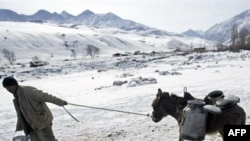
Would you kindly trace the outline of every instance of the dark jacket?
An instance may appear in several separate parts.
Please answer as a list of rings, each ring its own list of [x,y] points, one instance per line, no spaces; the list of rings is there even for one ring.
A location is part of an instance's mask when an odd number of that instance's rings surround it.
[[[42,91],[30,86],[18,86],[17,93],[16,91],[17,100],[16,97],[13,101],[17,113],[18,119],[17,125],[16,127],[16,131],[19,131],[23,129],[25,133],[29,131],[25,131],[27,127],[27,123],[31,128],[35,130],[41,130],[43,129],[52,123],[53,118],[52,114],[50,110],[47,106],[45,102],[48,102],[61,106],[65,105],[66,101],[60,99],[47,93],[42,92]],[[27,122],[26,124],[25,122],[26,120]],[[18,98],[18,102],[17,101]]]

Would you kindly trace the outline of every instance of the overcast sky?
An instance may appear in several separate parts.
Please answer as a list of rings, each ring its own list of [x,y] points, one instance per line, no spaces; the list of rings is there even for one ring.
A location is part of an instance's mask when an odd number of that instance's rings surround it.
[[[0,9],[10,9],[15,11],[20,14],[32,15],[40,9],[44,9],[50,12],[56,12],[60,13],[64,10],[74,15],[78,15],[85,10],[88,9],[98,14],[103,14],[109,12],[113,13],[124,19],[128,19],[149,26],[156,28],[161,29],[172,32],[181,32],[186,30],[190,28],[192,29],[205,31],[215,24],[221,22],[238,14],[246,10],[250,10],[250,0],[0,0]]]

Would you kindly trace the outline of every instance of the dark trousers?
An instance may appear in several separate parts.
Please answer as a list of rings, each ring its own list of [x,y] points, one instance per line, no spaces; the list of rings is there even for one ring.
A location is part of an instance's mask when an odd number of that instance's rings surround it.
[[[33,141],[57,141],[57,140],[54,135],[53,133],[52,126],[50,125],[45,128],[41,130],[32,130],[30,133],[30,140]]]

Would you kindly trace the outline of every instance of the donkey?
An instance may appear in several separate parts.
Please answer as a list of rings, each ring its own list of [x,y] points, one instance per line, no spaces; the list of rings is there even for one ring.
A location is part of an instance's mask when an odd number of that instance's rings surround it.
[[[168,92],[164,92],[163,93],[161,89],[158,89],[158,92],[155,99],[154,99],[152,104],[153,110],[152,115],[152,119],[154,122],[158,122],[162,120],[162,118],[167,116],[169,115],[176,119],[178,123],[179,127],[179,132],[182,122],[183,114],[183,110],[187,105],[187,101],[190,100],[195,99],[192,95],[188,93],[184,93],[184,97],[180,97],[174,94],[169,94]],[[221,114],[216,114],[208,113],[207,118],[206,134],[210,134],[214,133],[219,132],[223,140],[224,140],[224,125],[228,124],[231,125],[244,125],[246,120],[246,114],[243,109],[240,106],[236,105],[228,109],[224,110],[223,110]],[[179,141],[183,141],[183,139],[179,133]]]

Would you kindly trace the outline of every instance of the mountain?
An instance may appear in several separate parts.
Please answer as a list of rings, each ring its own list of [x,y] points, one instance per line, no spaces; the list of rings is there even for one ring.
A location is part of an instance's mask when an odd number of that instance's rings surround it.
[[[23,15],[20,15],[13,11],[6,9],[0,9],[0,21],[25,21],[25,19]]]
[[[73,17],[73,23],[78,24],[86,24],[86,25],[92,21],[95,17],[96,16],[94,12],[93,14],[93,12],[89,10],[87,10],[83,11],[81,14],[77,15],[74,19]]]
[[[47,21],[55,23],[64,23],[65,20],[63,16],[55,12],[53,13],[51,13],[45,10],[39,10],[39,11],[35,13],[36,14],[29,16],[25,16],[27,17],[26,20],[29,21]]]
[[[123,19],[113,13],[110,12],[105,14],[96,14],[90,10],[86,10],[84,11],[80,14],[76,16],[74,16],[65,11],[64,10],[61,14],[55,13],[57,12],[51,13],[45,10],[40,10],[34,14],[32,15],[20,15],[15,12],[10,10],[0,9],[0,21],[17,21],[21,22],[26,21],[36,21],[43,22],[56,23],[60,24],[67,23],[78,25],[86,25],[91,27],[102,28],[115,28],[122,29],[128,31],[133,31],[140,32],[141,34],[146,36],[149,35],[166,36],[164,35],[171,36],[182,36],[179,34],[173,33],[157,29],[129,20]]]
[[[106,14],[95,14],[92,12],[88,10],[85,11],[77,16],[75,20],[76,23],[79,24],[83,24],[94,27],[107,27],[123,29],[124,30],[129,31],[133,30],[138,31],[144,31],[152,29],[152,28],[149,27],[132,21],[123,19],[114,14],[110,12]]]
[[[183,35],[193,37],[197,37],[201,38],[203,36],[204,32],[199,30],[195,30],[197,31],[190,29],[184,32],[182,32]]]
[[[250,32],[250,9],[242,13],[222,22],[214,25],[205,32],[190,29],[186,31],[181,34],[173,33],[162,30],[157,29],[129,20],[123,19],[111,12],[104,14],[96,14],[90,10],[86,10],[79,14],[80,15],[75,16],[65,11],[63,11],[59,14],[55,12],[51,13],[45,10],[40,10],[32,15],[27,15],[19,14],[13,11],[6,9],[0,9],[0,21],[8,21],[23,22],[27,21],[40,22],[44,22],[60,24],[71,24],[75,27],[78,25],[86,25],[90,27],[99,28],[114,28],[121,29],[127,31],[134,31],[144,36],[149,36],[153,35],[158,36],[176,36],[180,37],[185,36],[205,39],[219,42],[226,43],[230,42],[231,34],[231,30],[234,25],[237,25],[239,33],[243,29],[248,32]]]
[[[65,22],[69,22],[73,20],[74,18],[74,16],[73,15],[68,13],[69,12],[63,11],[62,11],[60,15],[65,19]]]
[[[250,34],[250,10],[246,10],[248,11],[242,12],[242,13],[231,18],[220,23],[216,24],[206,31],[203,37],[204,38],[210,40],[218,41],[219,42],[226,43],[230,42],[231,38],[231,31],[233,26],[236,25],[238,28],[238,32],[239,32],[243,29],[247,29],[249,32]]]

